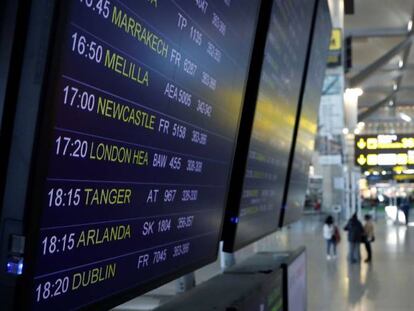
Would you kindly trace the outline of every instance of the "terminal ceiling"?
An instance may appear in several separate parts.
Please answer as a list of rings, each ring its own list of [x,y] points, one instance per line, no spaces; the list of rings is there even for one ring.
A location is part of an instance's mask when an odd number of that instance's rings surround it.
[[[345,15],[345,37],[352,36],[352,67],[346,75],[348,87],[361,87],[365,93],[359,98],[358,108],[359,120],[365,122],[364,134],[385,133],[393,133],[414,132],[414,121],[410,122],[404,121],[401,117],[401,113],[408,115],[414,120],[414,47],[412,47],[413,36],[412,25],[409,32],[410,21],[414,20],[414,0],[354,0],[355,10],[354,15]]]

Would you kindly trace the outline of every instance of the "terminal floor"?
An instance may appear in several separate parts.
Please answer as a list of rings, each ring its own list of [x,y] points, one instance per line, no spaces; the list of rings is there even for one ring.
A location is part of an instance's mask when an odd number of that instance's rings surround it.
[[[322,236],[323,217],[307,215],[299,222],[286,229],[271,235],[241,250],[236,253],[236,261],[239,262],[259,251],[278,251],[299,246],[306,245],[308,258],[308,311],[407,311],[414,310],[414,223],[410,226],[397,226],[388,223],[383,219],[378,220],[376,224],[376,241],[372,244],[373,250],[373,261],[370,265],[363,262],[352,265],[348,264],[347,257],[348,246],[345,232],[341,230],[342,234],[342,241],[338,247],[338,259],[328,261],[326,257],[325,242]],[[171,282],[147,294],[116,308],[117,311],[144,310],[152,310],[157,306],[172,298],[177,286],[176,282]],[[196,271],[195,275],[198,284],[220,273],[220,260]],[[365,248],[361,247],[362,258],[366,257]]]
[[[306,245],[308,253],[308,311],[405,311],[414,310],[414,226],[396,226],[383,220],[378,220],[376,226],[376,241],[372,244],[373,250],[373,264],[364,263],[351,265],[347,263],[347,245],[345,234],[342,230],[342,241],[339,245],[337,259],[328,261],[325,254],[325,245],[321,237],[321,231],[322,223],[314,219],[305,219],[299,223],[292,226],[287,233],[287,245]],[[361,255],[365,258],[365,249],[361,246]]]

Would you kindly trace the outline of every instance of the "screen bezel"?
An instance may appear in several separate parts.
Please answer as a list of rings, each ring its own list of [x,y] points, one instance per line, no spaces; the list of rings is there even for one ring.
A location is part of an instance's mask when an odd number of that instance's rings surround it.
[[[41,87],[41,94],[39,102],[39,111],[35,137],[32,150],[32,161],[30,168],[29,188],[26,200],[24,223],[24,231],[26,237],[25,250],[25,265],[24,272],[18,281],[17,287],[18,291],[14,298],[14,304],[17,309],[30,310],[33,306],[32,296],[34,285],[35,267],[36,257],[40,236],[40,224],[43,211],[42,204],[48,165],[53,143],[53,125],[55,120],[56,94],[57,77],[60,70],[59,57],[64,47],[64,36],[69,16],[70,1],[63,1],[53,0],[55,6],[51,28],[55,30],[49,38],[45,75]],[[151,280],[146,283],[129,288],[109,296],[104,297],[87,305],[80,306],[81,309],[96,310],[108,309],[114,307],[175,279],[213,262],[217,259],[223,226],[221,226],[217,236],[215,252],[210,256],[162,276]],[[224,197],[220,222],[224,225],[224,219],[227,197]],[[240,117],[244,104],[243,95],[240,106],[239,121],[235,128],[236,136],[240,127]],[[256,27],[261,8],[259,3],[256,15],[256,22],[252,27]],[[248,74],[246,74],[242,91],[245,95]],[[230,188],[230,176],[226,184],[226,189]],[[232,152],[234,158],[236,144],[235,140]],[[229,174],[231,174],[232,161],[231,160]],[[254,35],[250,46],[253,48]],[[251,47],[249,55],[253,51]]]

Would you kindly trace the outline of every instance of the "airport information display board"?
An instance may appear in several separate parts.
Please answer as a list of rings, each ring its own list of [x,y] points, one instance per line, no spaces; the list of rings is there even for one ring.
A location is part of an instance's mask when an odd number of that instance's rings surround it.
[[[283,219],[281,225],[286,225],[295,221],[301,217],[305,200],[305,195],[308,183],[308,175],[317,132],[319,107],[322,89],[325,73],[332,24],[331,23],[329,8],[326,0],[318,0],[318,7],[314,25],[312,43],[304,92],[301,107],[300,115],[291,166],[286,201],[283,205]]]
[[[291,147],[293,132],[307,51],[311,25],[316,1],[303,0],[287,1],[278,0],[273,2],[272,13],[266,44],[260,84],[244,179],[243,189],[241,196],[240,207],[229,206],[234,216],[226,217],[225,229],[223,250],[228,251],[238,249],[276,230],[279,224],[279,218],[284,190],[287,168]]]
[[[32,255],[26,263],[25,271],[31,278],[30,309],[37,310],[73,309],[93,305],[107,308],[210,262],[216,259],[230,171],[256,22],[260,1],[202,0],[193,1],[181,0],[72,0],[61,1],[56,26],[57,31],[50,77],[47,84],[41,127],[33,189],[28,201],[34,218],[39,214],[38,226],[28,240]]]

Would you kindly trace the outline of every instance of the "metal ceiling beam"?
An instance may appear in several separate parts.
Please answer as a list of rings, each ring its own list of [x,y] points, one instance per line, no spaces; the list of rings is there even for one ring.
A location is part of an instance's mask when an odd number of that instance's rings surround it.
[[[406,66],[405,64],[403,68],[395,67],[397,66],[392,66],[394,68],[391,68],[391,66],[383,68],[381,70],[385,72],[386,71],[394,71],[399,70],[403,72],[405,71],[409,71],[414,70],[414,64],[407,64]]]
[[[412,47],[412,42],[414,41],[411,41],[411,44],[404,50],[402,59],[403,63],[403,67],[404,69],[404,65],[408,63],[410,54]],[[405,71],[403,71],[401,75],[397,77],[396,82],[397,88],[397,92],[400,90],[401,84],[405,74]],[[407,38],[410,38],[410,36],[413,40],[413,32],[412,25],[410,31],[407,35]],[[411,17],[411,23],[414,19],[414,8]]]
[[[398,71],[410,71],[414,70],[414,64],[410,64],[412,63],[403,66],[405,67],[403,68],[398,67],[398,65],[391,64],[385,65],[381,68],[376,71],[385,73],[389,72]],[[357,65],[353,65],[353,67],[349,70],[353,71],[358,72],[364,69],[367,66]]]
[[[403,51],[403,65],[402,69],[407,66],[408,60],[410,53],[413,41],[414,28],[405,31],[406,38],[389,51],[375,61],[349,80],[350,87],[354,87],[359,84],[374,73],[376,71],[389,62],[392,58],[398,54]],[[363,120],[372,114],[378,109],[391,100],[394,100],[394,108],[396,95],[400,88],[402,80],[406,71],[403,71],[401,75],[398,76],[395,82],[397,88],[392,90],[390,94],[382,100],[376,104],[368,108],[364,111],[358,115],[358,120]],[[411,21],[414,20],[414,9],[411,15]]]
[[[369,93],[384,92],[388,92],[393,89],[392,88],[391,86],[374,86],[370,87],[364,88],[364,93]],[[400,91],[413,91],[414,93],[414,86],[402,86],[397,89]]]
[[[414,100],[398,100],[397,102],[396,100],[396,105],[398,105],[398,107],[410,106],[414,106]]]
[[[385,98],[379,102],[371,106],[370,106],[364,111],[358,114],[358,121],[362,121],[372,114],[373,113],[383,105],[387,103],[395,97],[396,91],[394,91],[391,93]]]
[[[349,30],[345,31],[345,35],[346,37],[351,36],[354,38],[360,38],[381,37],[390,37],[407,36],[408,32],[406,27],[402,27],[404,28],[362,28]]]
[[[398,116],[382,116],[378,118],[376,116],[375,119],[369,119],[364,121],[364,123],[368,124],[369,123],[397,123],[409,126],[413,126],[414,125],[407,123],[409,122],[404,121]]]
[[[403,63],[404,64],[408,63],[408,58],[409,60],[410,53],[412,46],[412,44],[411,44],[404,50],[402,59]],[[401,85],[401,84],[403,77],[404,79],[405,71],[404,72],[403,70],[401,75],[397,77],[396,82],[399,90]],[[404,68],[403,66],[402,70]]]
[[[411,123],[403,121],[400,117],[384,117],[384,118],[380,120],[378,119],[368,119],[364,121],[365,125],[365,127],[364,129],[380,124],[386,127],[390,125],[395,126],[395,125],[402,126],[400,125],[405,126],[414,127]],[[395,120],[396,122],[398,124],[395,124]]]
[[[413,38],[412,32],[410,35],[382,56],[366,67],[360,72],[352,77],[348,81],[348,86],[351,88],[356,87],[387,63],[395,56],[406,49],[411,46]]]
[[[414,100],[404,100],[394,99],[394,105],[400,107],[409,107],[414,108]],[[373,105],[366,104],[362,104],[364,105],[359,105],[359,109],[362,109],[360,110],[366,109],[372,106]]]

